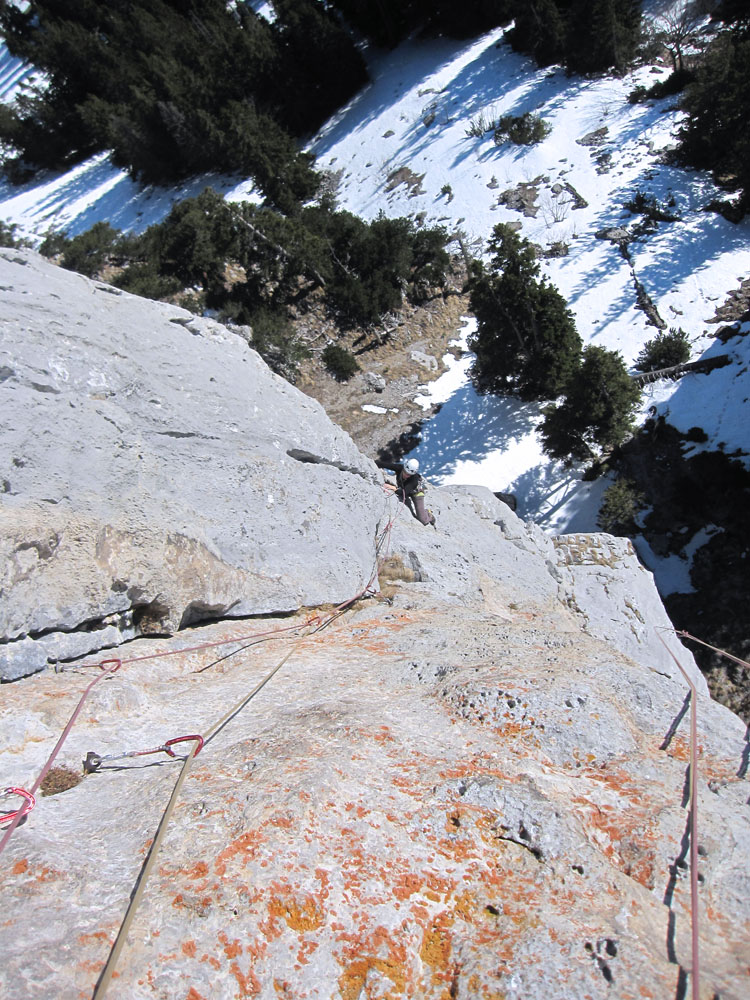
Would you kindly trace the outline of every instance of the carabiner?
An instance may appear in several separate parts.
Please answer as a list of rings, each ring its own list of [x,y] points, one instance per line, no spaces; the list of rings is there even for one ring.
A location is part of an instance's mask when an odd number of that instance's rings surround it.
[[[86,758],[82,761],[84,774],[92,773],[98,770],[103,762],[153,754],[163,752],[174,759],[178,756],[171,748],[176,744],[187,741],[197,741],[198,745],[194,753],[196,757],[205,744],[202,736],[195,734],[170,739],[160,746],[141,750],[124,752],[119,754],[105,755],[100,755],[92,751],[88,752]]]
[[[171,739],[167,741],[161,749],[173,758],[177,756],[171,749],[172,746],[179,743],[187,741],[197,741],[198,745],[194,752],[193,756],[197,757],[204,745],[203,737],[197,734],[193,734]]]
[[[10,822],[14,821],[17,817],[21,818],[31,812],[35,806],[36,802],[35,796],[23,789],[18,787],[6,787],[3,793],[5,795],[16,795],[20,796],[25,800],[23,805],[19,809],[0,815],[0,823]]]

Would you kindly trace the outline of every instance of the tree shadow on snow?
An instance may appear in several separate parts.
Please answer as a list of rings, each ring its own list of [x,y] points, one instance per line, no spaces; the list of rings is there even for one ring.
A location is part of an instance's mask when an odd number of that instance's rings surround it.
[[[422,440],[416,452],[429,478],[444,479],[452,475],[461,461],[480,462],[489,455],[500,450],[509,443],[533,432],[538,421],[539,409],[536,405],[523,403],[510,396],[479,395],[471,384],[463,385],[444,403],[439,410],[424,426]]]

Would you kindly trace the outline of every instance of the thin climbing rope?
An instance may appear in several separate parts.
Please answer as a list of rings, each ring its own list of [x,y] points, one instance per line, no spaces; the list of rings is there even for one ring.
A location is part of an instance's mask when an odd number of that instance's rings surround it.
[[[101,680],[117,671],[122,664],[119,659],[103,660],[99,665],[102,669],[107,664],[112,664],[94,679],[85,689],[76,707],[53,750],[31,789],[29,794],[34,795],[49,771],[55,759],[73,726],[90,692]],[[6,831],[0,843],[0,854],[2,853],[25,813],[19,811]]]
[[[662,637],[657,633],[658,637],[678,667],[690,689],[691,720],[690,729],[690,776],[689,791],[690,813],[690,872],[691,894],[691,951],[692,969],[691,976],[693,1000],[700,1000],[699,920],[698,875],[698,833],[697,800],[698,787],[697,760],[698,756],[697,743],[697,690],[693,682],[673,652],[669,648]]]
[[[750,663],[712,645],[698,638],[683,630],[679,630],[674,633],[679,637],[686,638],[696,642],[709,649],[743,666],[750,668]]]
[[[197,745],[185,761],[159,825],[157,832],[122,923],[115,939],[107,962],[94,991],[93,1000],[101,1000],[105,995],[111,982],[117,963],[147,884],[183,783],[188,774],[197,751]],[[293,647],[273,669],[246,695],[209,729],[203,740],[203,746],[207,745],[232,719],[238,715],[265,685],[269,683],[294,652]],[[337,607],[332,614],[318,624],[313,634],[328,626],[370,590],[380,566],[380,550],[384,536],[389,535],[393,524],[391,519],[376,542],[375,567],[368,582],[360,592]],[[294,640],[295,645],[307,636],[301,636]]]

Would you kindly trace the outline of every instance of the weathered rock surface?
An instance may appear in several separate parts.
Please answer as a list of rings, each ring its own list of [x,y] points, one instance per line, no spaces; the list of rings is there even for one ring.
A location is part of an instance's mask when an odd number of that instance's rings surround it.
[[[0,677],[11,678],[43,667],[49,654],[38,636],[80,630],[78,654],[97,647],[110,616],[131,613],[137,631],[170,631],[205,617],[277,612],[345,597],[371,565],[375,524],[369,499],[380,474],[316,403],[273,374],[243,340],[220,325],[171,306],[150,302],[60,269],[29,251],[0,250],[0,402],[3,418],[0,434],[0,558],[3,567],[0,635]]]
[[[691,968],[687,683],[660,635],[698,686],[698,788],[701,997],[745,1000],[750,922],[748,742],[740,719],[711,700],[691,658],[675,639],[651,579],[625,541],[602,535],[547,537],[482,487],[430,489],[438,530],[423,526],[379,486],[379,473],[313,402],[270,374],[254,354],[224,328],[56,270],[31,254],[0,250],[4,306],[0,396],[3,401],[3,595],[6,664],[38,652],[45,663],[141,635],[117,651],[123,666],[93,689],[55,762],[76,771],[89,750],[101,756],[162,746],[167,739],[214,730],[184,783],[108,993],[113,999],[231,1000],[235,997],[554,1000],[685,996]],[[0,995],[15,1000],[91,997],[175,784],[180,763],[158,754],[110,761],[63,793],[43,797],[0,855]],[[0,706],[0,787],[32,787],[98,666],[90,660],[3,684]],[[316,631],[304,608],[362,595],[379,566],[381,589]],[[178,627],[207,614],[228,618],[166,639],[145,633]],[[248,704],[243,701],[289,653],[289,659]]]
[[[107,996],[230,1000],[237,997],[508,998],[512,1000],[680,996],[691,961],[685,789],[688,753],[687,718],[674,730],[684,706],[685,684],[659,675],[580,630],[574,614],[521,592],[510,605],[488,582],[485,602],[440,602],[438,586],[415,582],[399,584],[391,604],[369,601],[317,634],[297,640],[287,633],[222,660],[228,651],[248,646],[248,623],[213,624],[182,639],[183,646],[243,635],[236,645],[129,664],[95,689],[58,760],[75,769],[89,750],[104,754],[159,745],[172,736],[207,731],[291,651],[291,658],[265,688],[203,749],[185,783]],[[10,1000],[90,997],[110,950],[181,765],[162,755],[109,763],[66,792],[41,800],[3,854],[0,990]],[[728,709],[699,698],[699,776],[701,996],[740,1000],[746,996],[750,833],[744,728]],[[93,673],[40,674],[4,688],[0,782],[30,784]],[[123,656],[178,647],[143,639]],[[289,619],[257,624],[258,633],[289,628]],[[414,522],[402,535],[428,532]]]

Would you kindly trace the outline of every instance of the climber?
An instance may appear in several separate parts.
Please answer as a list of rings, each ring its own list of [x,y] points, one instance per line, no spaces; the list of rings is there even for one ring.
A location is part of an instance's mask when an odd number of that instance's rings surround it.
[[[389,467],[396,475],[396,485],[386,482],[386,485],[394,489],[398,499],[409,507],[414,517],[418,519],[424,525],[431,525],[436,528],[435,518],[430,510],[426,508],[424,499],[427,485],[424,479],[419,472],[419,462],[413,458],[409,458],[402,464],[395,464]]]

